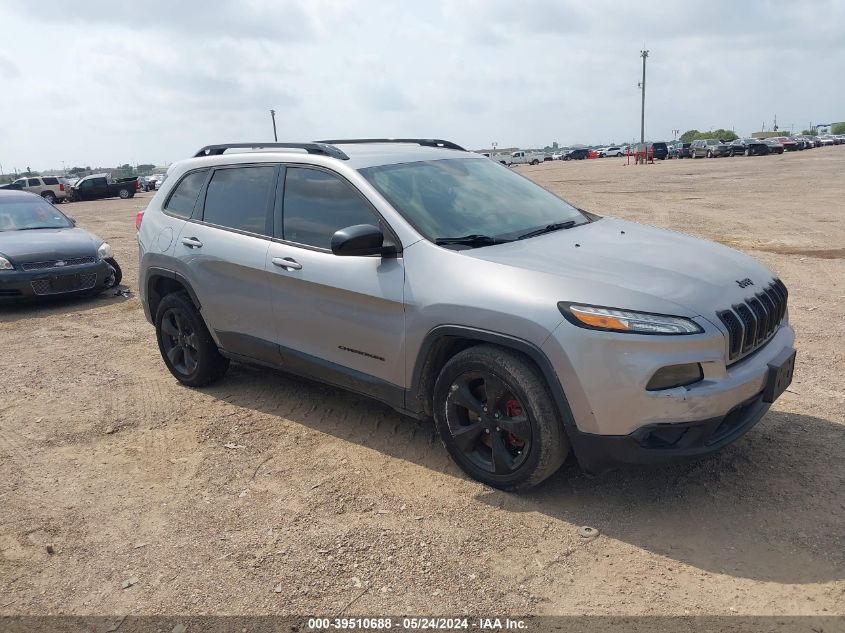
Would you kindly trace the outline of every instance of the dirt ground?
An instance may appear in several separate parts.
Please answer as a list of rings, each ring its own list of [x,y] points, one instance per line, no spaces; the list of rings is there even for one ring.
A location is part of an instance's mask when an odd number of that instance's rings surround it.
[[[661,162],[652,166],[625,166],[622,159],[548,163],[519,170],[585,208],[710,238],[746,251],[775,269],[787,285],[799,352],[795,383],[746,437],[717,455],[693,463],[615,472],[590,480],[571,462],[536,491],[504,494],[469,480],[451,463],[430,425],[411,420],[374,401],[279,373],[235,365],[222,383],[199,391],[180,387],[165,369],[137,298],[137,256],[133,218],[151,196],[71,204],[61,208],[112,244],[134,295],[0,310],[0,614],[481,614],[845,614],[845,152],[843,146],[779,156]],[[601,536],[587,541],[577,534],[583,524],[599,528]]]

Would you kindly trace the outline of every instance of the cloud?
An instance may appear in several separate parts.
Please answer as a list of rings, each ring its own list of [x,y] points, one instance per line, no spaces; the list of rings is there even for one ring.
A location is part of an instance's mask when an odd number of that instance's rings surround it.
[[[5,97],[0,101],[0,121],[39,120],[39,126],[5,128],[0,162],[54,167],[59,159],[77,163],[160,162],[185,156],[207,143],[270,137],[269,108],[275,108],[281,137],[296,140],[351,136],[449,136],[464,146],[541,146],[556,140],[564,144],[628,141],[639,137],[641,47],[649,48],[646,131],[653,139],[670,138],[672,129],[733,127],[746,134],[777,115],[782,127],[844,118],[845,89],[837,79],[845,62],[840,25],[845,21],[845,3],[833,0],[736,2],[732,0],[642,0],[632,3],[603,0],[522,0],[392,0],[222,0],[215,2],[150,0],[141,6],[92,0],[70,12],[56,0],[0,8],[5,33],[0,65]],[[46,83],[25,68],[61,68]]]

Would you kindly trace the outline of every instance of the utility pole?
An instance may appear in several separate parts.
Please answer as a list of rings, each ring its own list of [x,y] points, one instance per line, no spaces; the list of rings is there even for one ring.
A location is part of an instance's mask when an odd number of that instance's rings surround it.
[[[644,143],[644,114],[645,106],[646,84],[646,60],[649,54],[649,50],[641,50],[640,55],[642,58],[643,62],[642,82],[640,83],[641,93],[641,143]]]
[[[278,141],[275,118],[275,110],[271,108],[270,112],[272,121],[274,137],[274,141],[278,143]]]

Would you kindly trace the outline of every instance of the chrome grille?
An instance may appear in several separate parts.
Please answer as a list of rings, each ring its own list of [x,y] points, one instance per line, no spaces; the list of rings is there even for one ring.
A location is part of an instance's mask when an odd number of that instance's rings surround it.
[[[73,258],[62,260],[53,260],[47,261],[22,263],[21,268],[26,271],[47,269],[78,265],[91,264],[96,263],[96,258],[92,256],[85,257]],[[61,264],[58,262],[64,262]]]
[[[786,287],[778,278],[771,283],[739,304],[733,305],[730,310],[719,311],[717,315],[727,329],[729,337],[728,354],[729,360],[733,361],[763,346],[775,333],[786,314],[788,294]]]
[[[89,272],[52,278],[35,280],[31,282],[31,286],[35,294],[40,296],[47,295],[52,295],[91,289],[96,285],[97,274],[93,272]]]

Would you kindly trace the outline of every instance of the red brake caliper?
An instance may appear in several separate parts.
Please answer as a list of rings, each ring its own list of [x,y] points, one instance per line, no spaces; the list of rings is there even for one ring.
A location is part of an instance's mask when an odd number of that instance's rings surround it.
[[[504,407],[506,416],[511,418],[521,416],[523,415],[523,409],[521,403],[517,400],[512,398],[506,401]],[[508,431],[505,437],[510,444],[516,448],[524,448],[525,442]]]

